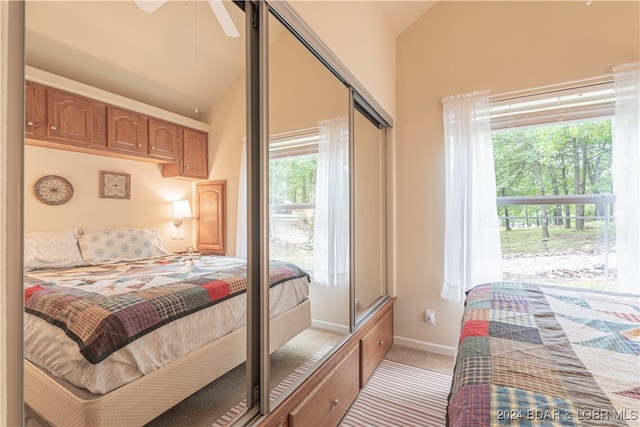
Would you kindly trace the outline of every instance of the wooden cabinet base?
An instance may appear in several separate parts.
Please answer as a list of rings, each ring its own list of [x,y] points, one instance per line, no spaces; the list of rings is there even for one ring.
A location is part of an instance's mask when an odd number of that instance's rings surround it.
[[[359,355],[358,347],[353,347],[350,352],[323,380],[306,398],[289,413],[289,426],[305,426],[314,425],[320,420],[327,426],[337,425],[343,417],[359,393],[358,378]]]
[[[393,299],[389,299],[363,323],[359,325],[348,340],[341,346],[275,409],[258,422],[258,426],[286,426],[290,427],[316,425],[337,426],[360,392],[360,368],[366,363],[367,370],[375,369],[392,343]],[[377,347],[374,354],[370,354],[369,346],[376,342]],[[391,338],[382,339],[385,343],[378,345],[382,336]]]

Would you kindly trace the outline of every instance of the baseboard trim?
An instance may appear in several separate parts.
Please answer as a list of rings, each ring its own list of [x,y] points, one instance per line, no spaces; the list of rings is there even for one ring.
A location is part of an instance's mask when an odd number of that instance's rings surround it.
[[[421,341],[409,338],[404,337],[394,336],[394,344],[410,348],[426,351],[437,354],[453,357],[455,358],[456,352],[456,348],[439,344],[429,342]]]
[[[330,322],[323,321],[314,319],[312,319],[312,326],[316,327],[330,330],[345,334],[347,334],[350,332],[349,328],[343,325]]]

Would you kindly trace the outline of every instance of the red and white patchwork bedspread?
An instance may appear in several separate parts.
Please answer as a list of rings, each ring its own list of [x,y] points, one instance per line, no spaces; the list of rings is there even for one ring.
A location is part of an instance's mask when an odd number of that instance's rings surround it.
[[[246,261],[242,259],[213,256],[188,257],[171,256],[151,260],[58,270],[34,271],[27,274],[24,281],[25,311],[63,329],[66,335],[77,343],[83,356],[93,364],[100,362],[116,351],[142,336],[170,322],[224,301],[232,297],[246,292]],[[270,267],[270,284],[272,288],[293,279],[309,277],[307,273],[293,264],[274,260]]]
[[[460,340],[447,412],[448,426],[474,426],[517,425],[524,426],[625,425],[640,426],[640,296],[519,283],[491,283],[475,287],[469,292],[466,301]]]

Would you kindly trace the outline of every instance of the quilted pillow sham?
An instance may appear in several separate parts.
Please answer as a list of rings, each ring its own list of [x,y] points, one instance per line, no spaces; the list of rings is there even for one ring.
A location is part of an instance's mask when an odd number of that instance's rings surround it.
[[[65,230],[46,232],[35,232],[25,233],[24,240],[24,268],[26,271],[45,268],[62,268],[78,266],[86,264],[80,252],[78,244],[78,234],[76,228],[71,228]]]
[[[96,227],[83,227],[84,233],[78,236],[79,245],[82,257],[86,263],[94,265],[124,261],[131,261],[161,257],[168,254],[165,243],[156,230],[144,229]]]

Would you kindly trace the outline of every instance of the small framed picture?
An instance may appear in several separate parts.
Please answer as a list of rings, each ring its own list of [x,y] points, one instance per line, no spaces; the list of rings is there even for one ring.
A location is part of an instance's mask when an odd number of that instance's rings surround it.
[[[100,171],[100,198],[125,199],[130,199],[130,174],[105,171]]]

